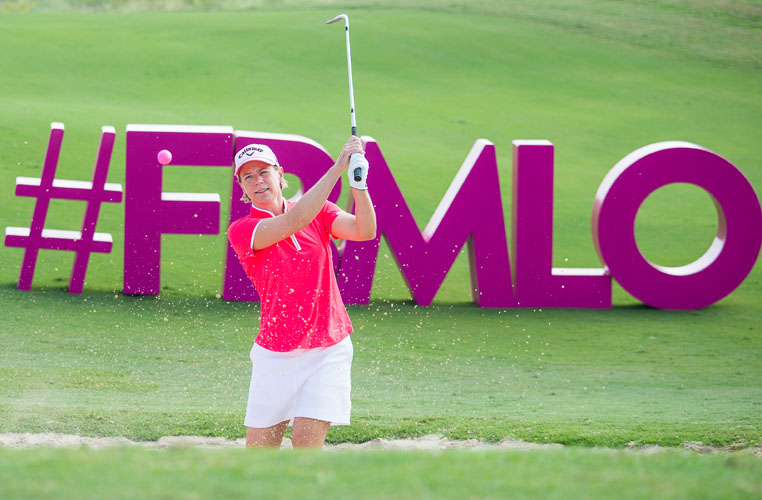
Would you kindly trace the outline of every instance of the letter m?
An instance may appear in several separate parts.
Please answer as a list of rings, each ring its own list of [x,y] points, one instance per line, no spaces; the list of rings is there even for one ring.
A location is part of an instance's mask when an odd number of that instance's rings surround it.
[[[501,196],[494,144],[484,139],[477,140],[422,234],[421,233],[376,142],[371,137],[364,137],[366,156],[371,166],[368,178],[369,191],[376,209],[378,228],[375,240],[364,242],[346,241],[340,251],[341,261],[337,278],[344,301],[349,304],[365,304],[369,302],[380,239],[382,234],[390,247],[413,298],[420,305],[430,305],[462,247],[467,243],[473,301],[482,307],[515,307]],[[432,169],[414,177],[419,186],[430,186]]]

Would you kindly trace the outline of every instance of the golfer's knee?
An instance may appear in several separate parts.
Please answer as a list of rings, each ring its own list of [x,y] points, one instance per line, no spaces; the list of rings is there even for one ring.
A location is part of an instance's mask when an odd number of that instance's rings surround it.
[[[330,422],[308,418],[295,418],[292,431],[292,446],[295,448],[319,448],[323,446],[328,430],[330,426]]]
[[[257,428],[247,427],[246,438],[246,447],[267,447],[276,448],[280,447],[285,429],[288,422],[286,421],[267,428]]]

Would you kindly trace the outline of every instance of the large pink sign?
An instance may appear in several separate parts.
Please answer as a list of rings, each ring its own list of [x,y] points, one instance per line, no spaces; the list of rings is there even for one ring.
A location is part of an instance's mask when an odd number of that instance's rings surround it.
[[[5,246],[25,248],[18,285],[20,290],[30,290],[40,249],[74,251],[75,257],[69,283],[69,293],[81,293],[91,252],[110,253],[112,246],[112,234],[94,232],[102,202],[122,202],[122,186],[105,182],[115,138],[115,129],[104,125],[97,153],[91,181],[75,181],[55,178],[64,132],[64,123],[53,122],[51,127],[49,140],[40,178],[16,177],[16,195],[37,198],[30,227],[6,227]],[[83,200],[87,205],[80,231],[48,229],[44,227],[51,199]]]
[[[643,303],[666,309],[696,309],[719,301],[740,285],[754,266],[762,244],[762,209],[753,187],[737,168],[717,154],[690,143],[668,142],[646,146],[626,156],[606,175],[595,196],[592,221],[592,238],[603,267],[590,269],[552,268],[554,147],[549,141],[513,141],[513,164],[510,253],[508,247],[495,146],[482,138],[475,143],[425,229],[421,233],[377,141],[364,136],[366,155],[372,168],[367,183],[377,212],[378,232],[374,241],[344,243],[334,252],[337,277],[344,301],[349,304],[369,303],[380,240],[385,237],[414,300],[421,305],[430,305],[461,249],[466,246],[470,266],[472,298],[481,307],[558,307],[611,308],[611,278]],[[159,294],[161,287],[161,234],[218,234],[221,202],[217,193],[172,193],[162,191],[162,165],[156,157],[160,151],[169,150],[174,165],[222,167],[219,174],[231,177],[230,221],[249,212],[230,169],[234,150],[252,142],[265,143],[274,149],[286,171],[296,176],[308,190],[334,162],[324,147],[302,136],[241,131],[226,127],[128,125],[126,159],[124,294]],[[634,235],[634,222],[641,204],[653,191],[672,183],[690,183],[708,191],[717,208],[718,232],[708,251],[695,262],[674,269],[650,263],[640,253]],[[91,236],[97,212],[87,219],[74,243],[58,244],[50,231],[43,228],[48,199],[58,197],[82,198],[97,207],[101,201],[121,201],[121,186],[104,189],[103,185],[114,136],[106,134],[99,150],[93,182],[72,194],[55,191],[54,171],[63,130],[54,127],[42,179],[17,179],[17,194],[39,198],[30,228],[6,228],[6,245],[27,247],[18,288],[30,288],[37,248],[74,250],[80,263],[69,291],[80,292],[88,251],[110,251],[111,247],[97,244],[99,232]],[[232,248],[228,248],[222,295],[227,300],[258,300],[256,292],[243,272]],[[335,202],[341,193],[341,181],[328,198]]]
[[[751,270],[757,258],[762,240],[762,219],[759,202],[751,185],[741,172],[725,159],[699,146],[683,142],[662,142],[642,148],[623,158],[605,177],[596,194],[592,216],[593,238],[597,253],[609,271],[626,290],[640,300],[655,307],[671,309],[695,309],[714,303],[727,295],[740,285]],[[657,189],[672,183],[688,183],[702,188],[711,196],[717,211],[718,221],[717,235],[706,253],[694,262],[680,267],[665,267],[648,262],[639,251],[634,236],[634,222],[638,209],[647,196]]]

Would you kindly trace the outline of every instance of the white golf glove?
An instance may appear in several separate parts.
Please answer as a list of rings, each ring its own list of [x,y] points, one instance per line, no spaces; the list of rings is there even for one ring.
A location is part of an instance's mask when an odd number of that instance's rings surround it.
[[[364,155],[357,153],[351,154],[349,167],[347,171],[351,187],[358,190],[368,190],[366,180],[369,168],[369,164]]]

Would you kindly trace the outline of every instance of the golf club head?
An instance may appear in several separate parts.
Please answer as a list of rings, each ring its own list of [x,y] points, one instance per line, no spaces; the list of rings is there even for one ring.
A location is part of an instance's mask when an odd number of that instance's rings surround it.
[[[331,24],[343,19],[344,21],[346,27],[349,23],[347,14],[341,14],[326,22],[326,24]]]

